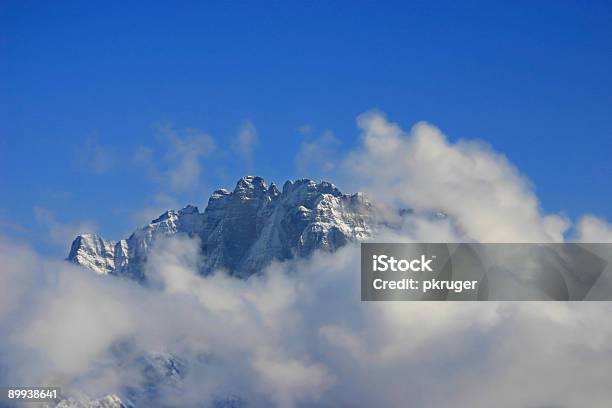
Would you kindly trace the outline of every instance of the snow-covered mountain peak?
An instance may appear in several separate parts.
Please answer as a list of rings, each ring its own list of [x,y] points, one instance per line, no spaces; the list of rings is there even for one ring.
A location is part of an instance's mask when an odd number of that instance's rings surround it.
[[[237,193],[241,191],[260,192],[266,193],[268,189],[268,186],[264,179],[258,176],[245,176],[238,181],[234,190],[234,193]]]
[[[370,236],[374,227],[372,206],[363,194],[346,195],[331,183],[323,181],[318,183],[308,179],[286,181],[281,193],[273,182],[269,186],[263,178],[256,176],[247,176],[240,179],[232,192],[225,189],[215,190],[209,199],[205,210],[200,213],[197,207],[189,205],[178,211],[168,210],[147,225],[138,229],[128,238],[117,242],[107,241],[94,234],[83,234],[74,239],[68,260],[103,274],[126,276],[138,280],[145,280],[145,264],[154,242],[160,238],[182,233],[199,238],[204,260],[201,273],[206,274],[218,269],[223,269],[236,276],[246,277],[259,272],[274,259],[281,261],[295,257],[307,256],[316,250],[333,251],[349,242],[361,240]]]
[[[183,208],[184,209],[179,210],[179,215],[194,214],[199,213],[198,207],[192,205],[188,205]]]
[[[115,243],[112,241],[106,241],[96,234],[84,233],[76,237],[72,244],[68,259],[72,260],[73,262],[84,266],[99,274],[107,274],[111,272],[115,269]]]

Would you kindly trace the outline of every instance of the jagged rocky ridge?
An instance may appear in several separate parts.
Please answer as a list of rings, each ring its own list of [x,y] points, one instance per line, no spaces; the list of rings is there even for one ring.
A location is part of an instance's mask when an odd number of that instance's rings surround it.
[[[199,238],[204,261],[200,272],[205,275],[219,269],[224,269],[234,276],[247,277],[260,271],[273,260],[283,260],[310,255],[314,250],[333,251],[349,242],[359,241],[371,236],[376,225],[376,213],[371,202],[361,193],[351,195],[343,194],[332,184],[324,181],[319,183],[306,179],[285,182],[281,192],[274,184],[268,185],[261,177],[248,176],[239,180],[234,190],[230,192],[224,189],[216,190],[212,195],[204,212],[199,212],[198,208],[190,205],[178,211],[168,210],[148,225],[137,230],[128,238],[117,242],[105,240],[96,234],[84,234],[77,236],[73,242],[67,259],[101,274],[124,276],[140,281],[145,279],[144,266],[148,255],[156,239],[182,233]]]
[[[136,374],[134,382],[122,385],[115,394],[111,394],[101,397],[93,398],[86,395],[71,395],[55,404],[46,404],[44,408],[134,408],[147,407],[168,408],[176,405],[168,403],[163,396],[179,396],[189,391],[188,385],[184,383],[185,372],[191,367],[205,364],[204,358],[189,362],[169,353],[158,352],[141,355],[130,355],[129,349],[126,353],[125,347],[117,346],[113,354],[119,362],[118,369],[125,368]],[[239,396],[230,394],[222,397],[213,397],[211,401],[203,402],[201,406],[209,408],[240,408],[247,405]]]
[[[125,403],[115,394],[111,394],[100,398],[90,398],[85,396],[78,398],[73,396],[63,400],[56,404],[51,405],[46,403],[45,408],[49,408],[53,407],[58,408],[133,408],[133,406]]]

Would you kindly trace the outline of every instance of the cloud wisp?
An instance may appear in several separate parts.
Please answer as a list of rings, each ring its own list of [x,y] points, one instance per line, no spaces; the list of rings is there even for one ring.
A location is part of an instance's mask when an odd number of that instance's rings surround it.
[[[231,144],[231,149],[242,157],[246,159],[252,159],[253,151],[258,141],[258,137],[257,130],[254,124],[250,121],[244,121],[241,126],[236,136],[233,140]]]
[[[110,172],[116,168],[118,163],[118,153],[109,147],[101,145],[96,131],[93,134],[85,138],[84,144],[76,149],[76,159],[79,166],[94,174],[99,175],[105,174]]]
[[[300,174],[312,174],[317,177],[332,177],[332,174],[336,172],[338,163],[337,159],[339,155],[340,142],[332,132],[327,131],[315,139],[311,140],[306,140],[301,143],[300,148],[295,160],[297,169]]]
[[[171,126],[167,125],[159,127],[160,139],[165,147],[165,151],[159,164],[154,157],[154,150],[147,146],[141,146],[134,152],[133,159],[136,163],[144,166],[150,177],[166,190],[176,192],[187,191],[199,187],[202,170],[202,159],[207,156],[215,150],[216,144],[212,137],[198,129],[189,128],[179,132]]]
[[[43,207],[36,206],[33,210],[34,212],[35,218],[39,225],[43,227],[49,241],[55,245],[60,246],[67,247],[77,234],[87,232],[95,232],[97,228],[93,221],[70,222],[66,223],[60,222],[53,211]]]

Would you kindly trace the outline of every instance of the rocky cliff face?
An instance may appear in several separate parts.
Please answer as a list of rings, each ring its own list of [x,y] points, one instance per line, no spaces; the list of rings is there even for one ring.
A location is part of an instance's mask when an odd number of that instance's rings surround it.
[[[285,182],[281,192],[274,184],[269,185],[260,177],[248,176],[239,180],[233,192],[221,189],[213,193],[204,212],[199,212],[198,207],[188,206],[178,211],[169,210],[148,225],[137,230],[128,238],[117,242],[105,240],[94,234],[78,235],[72,244],[68,260],[102,274],[123,276],[141,281],[145,279],[144,265],[154,242],[159,238],[181,233],[200,238],[204,261],[200,272],[205,275],[221,268],[238,277],[247,277],[260,271],[273,260],[283,260],[311,255],[315,250],[333,251],[349,242],[359,241],[372,235],[375,224],[373,206],[361,192],[351,195],[342,194],[333,184],[326,182],[317,183],[306,179]]]

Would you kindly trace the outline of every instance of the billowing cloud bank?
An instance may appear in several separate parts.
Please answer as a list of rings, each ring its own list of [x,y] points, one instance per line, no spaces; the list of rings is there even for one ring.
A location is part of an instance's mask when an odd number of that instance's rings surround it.
[[[220,273],[204,278],[195,274],[200,258],[197,240],[179,237],[159,243],[146,268],[153,285],[147,289],[125,280],[98,276],[66,263],[41,258],[30,249],[0,239],[0,384],[56,384],[72,392],[95,396],[125,392],[126,383],[145,387],[150,379],[141,367],[142,356],[175,356],[182,377],[180,381],[166,380],[152,394],[158,402],[176,406],[207,406],[201,401],[246,401],[249,406],[309,406],[520,407],[608,407],[612,397],[612,323],[609,303],[360,303],[359,298],[359,249],[351,245],[333,254],[319,254],[310,259],[273,265],[264,274],[245,281],[229,278]],[[394,237],[412,240],[449,240],[472,239],[491,242],[562,241],[570,220],[541,213],[536,197],[525,178],[500,155],[481,145],[467,142],[450,144],[435,127],[419,123],[408,134],[376,112],[359,116],[363,145],[348,155],[342,167],[358,177],[356,187],[386,197],[390,204],[409,206],[418,210],[443,210],[450,218],[418,218],[403,231],[393,231]],[[612,241],[612,227],[604,221],[588,215],[578,222],[576,239],[596,242]]]
[[[385,197],[393,202],[399,202],[416,209],[441,209],[458,220],[466,235],[483,242],[557,242],[562,240],[568,221],[558,216],[541,216],[538,206],[538,201],[528,182],[504,156],[496,153],[481,143],[466,141],[450,144],[440,130],[426,123],[417,123],[408,134],[397,125],[387,121],[384,115],[374,112],[359,115],[358,124],[362,131],[362,148],[348,155],[344,165],[351,173],[359,175],[356,187],[370,191],[377,197]]]

